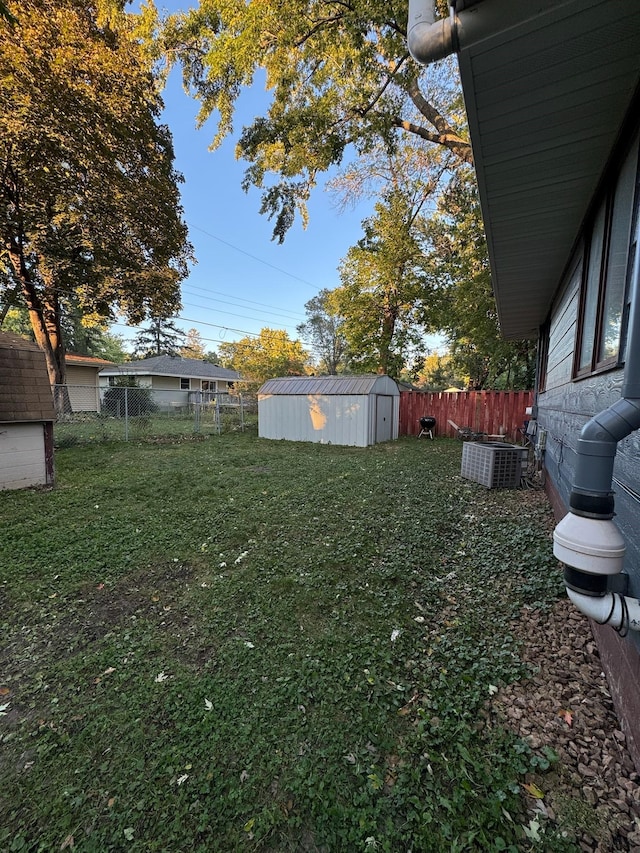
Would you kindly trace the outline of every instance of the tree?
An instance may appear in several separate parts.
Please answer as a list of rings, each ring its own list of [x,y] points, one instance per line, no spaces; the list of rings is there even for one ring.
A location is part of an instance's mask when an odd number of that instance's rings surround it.
[[[464,111],[452,61],[422,69],[408,54],[406,44],[406,4],[381,0],[305,0],[246,2],[235,0],[200,0],[198,8],[169,17],[157,32],[155,51],[167,70],[177,61],[182,65],[185,87],[200,100],[199,125],[215,114],[219,121],[212,148],[233,132],[234,107],[239,94],[263,72],[272,99],[265,114],[243,129],[237,145],[237,156],[249,162],[243,186],[262,188],[262,212],[275,219],[274,235],[281,243],[297,212],[306,220],[306,202],[319,174],[341,163],[344,157],[361,156],[381,141],[389,152],[396,147],[399,131],[448,149],[459,162],[472,162],[471,147],[466,135]],[[154,28],[148,12],[145,20],[148,34]],[[441,12],[448,14],[444,0]]]
[[[425,196],[414,198],[395,187],[375,207],[375,214],[363,223],[365,235],[347,254],[340,267],[341,286],[332,293],[335,304],[343,319],[342,329],[348,343],[351,365],[370,372],[379,372],[398,377],[408,359],[424,352],[424,321],[428,313],[424,298],[426,291],[422,249],[416,238],[415,228]]]
[[[154,316],[150,319],[148,327],[137,333],[134,339],[134,355],[140,358],[146,358],[161,355],[179,355],[183,346],[184,334],[171,320],[165,317]]]
[[[207,357],[200,333],[194,328],[190,328],[186,334],[184,345],[180,349],[180,355],[184,358],[203,360]]]
[[[223,342],[219,348],[219,353],[225,367],[236,370],[251,387],[256,388],[269,378],[291,375],[305,375],[309,354],[297,340],[291,340],[285,331],[263,328],[257,338],[245,337],[235,342]]]
[[[428,258],[431,278],[435,281],[439,299],[438,308],[440,315],[439,326],[447,337],[454,366],[462,373],[469,376],[471,389],[531,389],[535,376],[536,341],[507,341],[501,335],[491,283],[491,274],[475,177],[471,169],[460,169],[454,180],[441,197],[437,214],[425,224],[425,234],[431,248]]]
[[[98,357],[117,363],[125,362],[127,355],[124,339],[121,335],[110,333],[104,321],[91,315],[82,315],[78,309],[75,313],[64,314],[60,321],[65,337],[66,349],[75,353]],[[35,339],[27,308],[20,302],[19,307],[8,308],[0,325],[3,330],[16,333],[30,340]]]
[[[441,355],[435,353],[427,356],[417,373],[417,385],[427,391],[440,392],[452,387],[462,390],[468,386],[469,379],[458,371],[450,355]]]
[[[326,374],[333,375],[343,371],[347,365],[347,343],[342,328],[343,322],[337,313],[331,293],[328,289],[323,289],[314,297],[305,304],[305,310],[308,318],[306,322],[297,326],[298,334],[309,341],[319,361],[319,369]]]
[[[12,0],[7,7],[20,21],[15,26],[0,18],[0,280],[7,298],[18,292],[28,311],[35,339],[44,351],[52,385],[65,382],[63,315],[68,308],[78,306],[82,313],[109,319],[116,310],[136,324],[150,312],[169,314],[179,307],[179,281],[186,275],[190,249],[182,217],[170,135],[166,127],[157,123],[161,107],[146,57],[133,28],[134,17],[121,12],[123,3],[109,0],[88,4],[79,0]]]

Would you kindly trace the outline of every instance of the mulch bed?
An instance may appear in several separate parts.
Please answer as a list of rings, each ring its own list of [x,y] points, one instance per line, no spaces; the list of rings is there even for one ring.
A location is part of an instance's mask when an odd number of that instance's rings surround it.
[[[565,598],[547,612],[525,608],[514,631],[523,643],[522,655],[535,672],[531,678],[511,684],[495,695],[489,713],[527,741],[536,754],[548,746],[560,757],[548,772],[530,775],[526,781],[537,796],[526,796],[531,815],[543,824],[551,823],[584,851],[640,853],[640,779],[627,750],[625,734],[621,731],[588,620]]]

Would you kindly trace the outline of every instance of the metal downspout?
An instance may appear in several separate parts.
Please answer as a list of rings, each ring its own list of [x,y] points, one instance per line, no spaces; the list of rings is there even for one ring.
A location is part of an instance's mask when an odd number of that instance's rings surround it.
[[[427,65],[444,58],[473,42],[488,35],[501,25],[501,21],[487,16],[475,14],[473,7],[479,6],[482,0],[450,0],[450,13],[449,18],[436,19],[435,0],[409,0],[409,7],[407,27],[407,46],[412,57],[420,64]]]
[[[435,12],[435,0],[409,0],[409,8],[407,32],[407,46],[412,57],[421,64],[427,65],[445,57],[455,52],[458,46],[457,35],[457,17],[453,6],[450,7],[451,11],[450,17],[437,20]]]

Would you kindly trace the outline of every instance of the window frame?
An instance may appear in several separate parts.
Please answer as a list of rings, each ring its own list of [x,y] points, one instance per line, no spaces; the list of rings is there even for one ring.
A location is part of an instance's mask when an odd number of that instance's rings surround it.
[[[626,329],[629,306],[630,266],[634,224],[637,218],[640,195],[640,145],[638,141],[639,134],[637,129],[630,136],[630,141],[624,148],[607,174],[601,191],[597,196],[584,230],[584,241],[582,253],[582,267],[572,377],[575,381],[620,367],[624,362]],[[620,190],[619,181],[629,157],[635,149],[635,176],[633,180],[631,208],[629,221],[630,231],[630,240],[627,251],[620,309],[620,327],[617,352],[613,355],[601,358],[605,326],[605,310],[607,306],[607,289],[610,282],[610,254],[616,195]],[[592,331],[585,328],[589,297],[595,297],[595,317]],[[594,247],[594,229],[602,215],[604,219],[601,247]],[[582,364],[582,356],[587,334],[593,335],[589,361]],[[600,254],[596,278],[594,283],[591,260],[594,248],[599,248]],[[588,286],[595,283],[595,294]]]
[[[187,390],[187,391],[191,390],[191,382],[190,378],[184,377],[180,377],[179,382],[180,390]]]

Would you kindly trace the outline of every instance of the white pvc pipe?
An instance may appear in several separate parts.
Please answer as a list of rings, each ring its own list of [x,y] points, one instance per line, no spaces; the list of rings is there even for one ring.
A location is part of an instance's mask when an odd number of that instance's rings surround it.
[[[571,589],[567,589],[568,596],[575,606],[584,614],[599,624],[607,624],[617,629],[625,629],[640,631],[640,601],[634,598],[624,597],[617,593],[609,593],[600,597],[590,596],[578,593]]]

